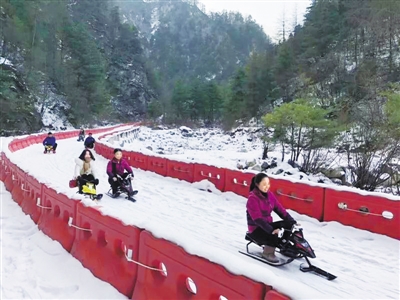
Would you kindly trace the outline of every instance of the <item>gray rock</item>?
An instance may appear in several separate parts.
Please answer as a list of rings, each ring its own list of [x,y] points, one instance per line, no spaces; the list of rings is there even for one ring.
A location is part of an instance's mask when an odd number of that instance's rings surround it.
[[[261,170],[264,171],[270,168],[270,166],[268,162],[263,162],[261,166]]]

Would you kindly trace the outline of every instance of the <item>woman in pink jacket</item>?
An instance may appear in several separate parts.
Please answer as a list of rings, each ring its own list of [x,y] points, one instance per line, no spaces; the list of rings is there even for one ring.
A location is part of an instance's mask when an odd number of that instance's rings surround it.
[[[117,175],[121,176],[122,178],[126,178],[131,173],[133,178],[133,171],[132,169],[126,160],[122,158],[122,150],[118,148],[114,150],[114,158],[108,162],[107,169],[107,173],[109,177],[108,182],[110,183],[112,190],[113,197],[114,197],[118,196],[117,192],[120,184]]]
[[[270,190],[270,181],[268,177],[265,173],[260,173],[253,177],[250,187],[250,192],[247,203],[247,216],[248,230],[251,237],[262,245],[264,245],[263,257],[272,263],[278,263],[279,261],[275,254],[275,249],[280,241],[278,234],[281,228],[290,229],[296,222],[281,204]],[[273,222],[271,214],[273,210],[283,220],[281,221]]]

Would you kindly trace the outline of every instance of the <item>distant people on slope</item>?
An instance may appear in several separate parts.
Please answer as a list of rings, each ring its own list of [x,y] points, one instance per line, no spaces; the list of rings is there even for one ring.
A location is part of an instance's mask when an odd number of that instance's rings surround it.
[[[52,132],[49,132],[47,137],[44,139],[43,143],[44,149],[45,147],[44,152],[45,154],[52,151],[53,153],[57,153],[56,152],[57,145],[55,136],[53,136]]]
[[[95,140],[92,135],[92,133],[89,133],[89,136],[85,139],[84,144],[85,147],[89,149],[93,149],[95,144]]]
[[[81,127],[78,137],[78,141],[77,139],[78,143],[80,141],[84,141],[85,137],[85,130],[82,128]]]

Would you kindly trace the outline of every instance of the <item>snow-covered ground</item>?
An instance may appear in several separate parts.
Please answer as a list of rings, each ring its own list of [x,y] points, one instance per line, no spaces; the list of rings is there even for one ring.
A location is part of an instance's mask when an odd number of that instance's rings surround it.
[[[149,230],[156,236],[168,239],[184,247],[188,253],[199,255],[224,266],[232,273],[244,275],[255,280],[267,283],[294,299],[381,299],[395,299],[399,297],[400,241],[384,236],[342,225],[336,222],[320,222],[307,216],[289,210],[295,219],[304,227],[305,237],[315,250],[317,257],[313,263],[339,277],[333,281],[329,281],[312,274],[302,273],[299,269],[300,261],[295,261],[288,265],[279,268],[266,265],[240,254],[237,250],[245,250],[244,234],[247,230],[245,212],[246,199],[232,193],[222,193],[217,190],[207,181],[192,184],[175,179],[163,177],[151,172],[134,169],[135,178],[133,184],[139,191],[136,204],[122,199],[111,199],[106,196],[101,200],[100,209],[104,214],[120,219],[125,223]],[[69,189],[68,182],[73,176],[74,160],[83,149],[83,144],[74,138],[60,141],[57,154],[43,154],[42,145],[34,145],[11,154],[3,147],[12,161],[42,182],[69,196],[76,198],[81,197],[88,206],[96,204],[76,194],[76,190]],[[104,193],[109,189],[106,172],[106,161],[103,157],[96,155],[96,162],[102,173],[98,190]],[[207,188],[213,193],[206,192]]]
[[[142,126],[137,136],[132,136],[109,142],[110,146],[119,147],[124,149],[186,162],[201,163],[235,170],[242,169],[255,172],[263,171],[270,175],[277,175],[307,182],[323,183],[329,185],[349,186],[352,181],[352,173],[349,168],[347,153],[338,153],[337,149],[325,149],[320,152],[321,169],[325,173],[307,174],[301,171],[298,164],[302,162],[302,156],[299,157],[299,161],[291,165],[287,162],[290,158],[290,151],[286,149],[284,161],[282,163],[282,147],[278,145],[270,145],[267,159],[262,160],[263,146],[261,128],[253,127],[246,127],[238,128],[228,134],[219,129],[199,129],[193,130],[184,126],[172,129],[154,129]],[[389,187],[384,185],[375,190],[379,192],[391,193]],[[392,164],[399,163],[393,159]],[[264,171],[263,164],[267,166]]]
[[[12,64],[9,60],[5,58],[0,56],[0,65],[3,64],[8,65],[12,65]]]
[[[0,182],[1,209],[0,213],[1,225],[1,290],[0,299],[128,299],[109,284],[94,277],[91,272],[83,267],[81,263],[70,255],[58,242],[54,241],[40,231],[30,217],[23,213],[17,203],[13,201],[10,193],[6,191],[3,182]]]
[[[132,137],[111,142],[111,145],[122,147],[127,150],[135,151],[150,155],[154,155],[180,161],[200,163],[236,170],[241,169],[250,163],[260,166],[266,161],[271,166],[264,171],[268,174],[282,175],[297,179],[314,182],[322,182],[326,184],[334,184],[331,180],[321,173],[316,175],[309,175],[302,172],[287,163],[290,156],[286,152],[285,159],[282,163],[281,159],[282,155],[280,147],[275,148],[271,147],[267,159],[262,160],[263,144],[260,138],[260,132],[256,132],[258,128],[243,128],[230,135],[225,133],[219,129],[199,129],[195,131],[183,126],[179,129],[154,129],[147,127],[140,127],[140,131],[137,137]],[[328,167],[333,168],[342,164],[337,155],[330,153],[329,154],[333,164]],[[251,171],[254,168],[251,166],[246,169]],[[254,172],[259,171],[255,168]],[[107,137],[104,141],[108,141]]]

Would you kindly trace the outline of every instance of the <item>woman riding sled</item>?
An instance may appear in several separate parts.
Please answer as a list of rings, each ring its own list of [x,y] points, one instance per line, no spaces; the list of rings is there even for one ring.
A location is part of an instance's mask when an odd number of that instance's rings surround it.
[[[75,167],[75,174],[74,178],[76,178],[78,183],[79,193],[82,194],[83,192],[83,187],[87,182],[92,183],[96,186],[100,183],[97,177],[98,174],[94,163],[95,159],[91,151],[89,150],[84,150],[79,157],[75,159],[76,166]]]
[[[108,182],[110,183],[112,190],[112,196],[117,198],[118,194],[118,187],[120,186],[120,182],[118,178],[118,176],[125,178],[130,174],[131,174],[133,178],[133,171],[126,160],[122,158],[122,150],[118,148],[114,149],[114,158],[109,161],[107,167],[107,173],[109,177]],[[124,172],[127,171],[127,173]]]
[[[272,263],[278,263],[279,259],[275,255],[275,248],[280,244],[280,239],[278,236],[280,229],[291,229],[296,222],[292,217],[280,203],[275,196],[270,190],[270,181],[268,177],[265,173],[260,173],[253,177],[250,187],[250,192],[247,203],[247,220],[249,235],[255,240],[264,245],[264,249],[262,255],[265,259]],[[282,221],[273,222],[271,214],[273,210],[282,220]]]

